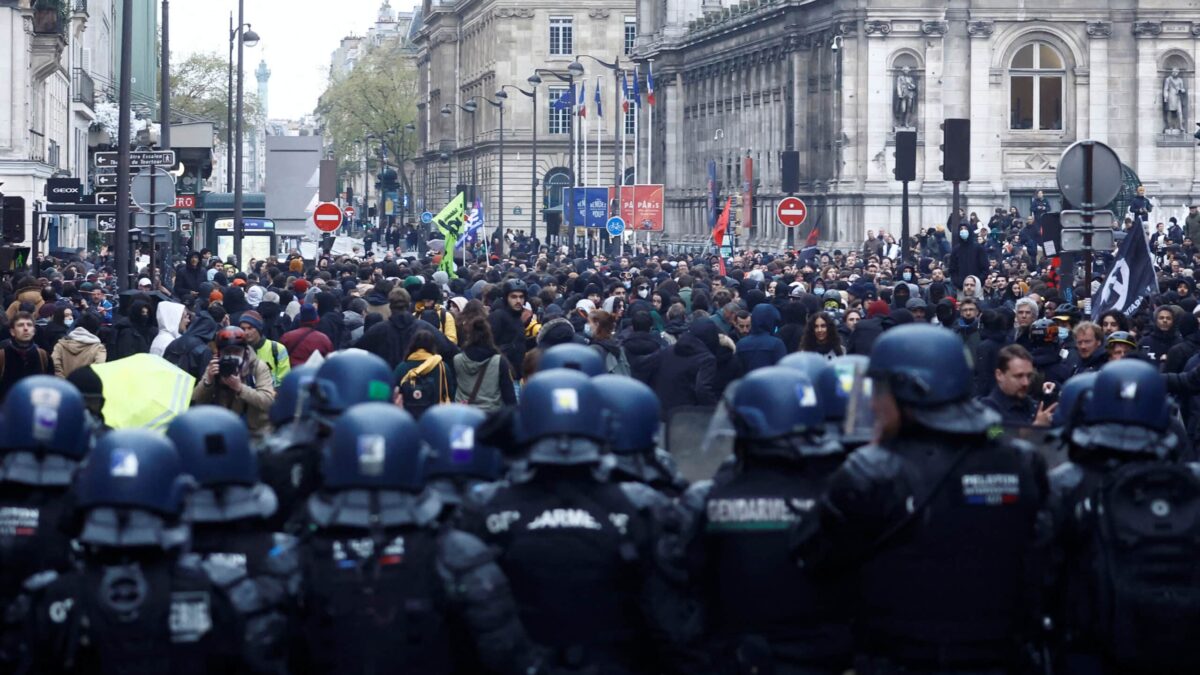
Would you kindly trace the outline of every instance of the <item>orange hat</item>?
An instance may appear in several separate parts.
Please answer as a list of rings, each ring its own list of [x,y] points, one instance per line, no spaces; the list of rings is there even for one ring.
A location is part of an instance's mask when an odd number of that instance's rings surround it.
[[[209,299],[210,303],[220,303],[223,299],[223,294],[218,290],[214,289],[210,294]]]
[[[233,286],[241,287],[246,285],[246,280],[238,278],[239,279],[234,279],[232,283]]]
[[[304,264],[302,258],[293,258],[289,263],[289,271],[298,273],[303,272],[304,268]]]

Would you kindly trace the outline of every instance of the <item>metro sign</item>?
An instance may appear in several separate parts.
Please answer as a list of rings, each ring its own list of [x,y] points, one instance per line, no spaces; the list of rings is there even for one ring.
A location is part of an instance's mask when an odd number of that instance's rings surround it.
[[[194,209],[196,205],[196,199],[195,195],[177,195],[175,201],[174,207],[177,209]]]

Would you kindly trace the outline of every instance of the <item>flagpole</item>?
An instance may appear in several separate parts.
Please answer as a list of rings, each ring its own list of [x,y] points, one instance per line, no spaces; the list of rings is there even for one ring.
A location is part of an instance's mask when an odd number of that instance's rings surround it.
[[[654,104],[650,103],[648,107],[649,121],[647,156],[648,154],[647,171],[647,184],[653,184],[653,144],[654,122]],[[652,68],[653,60],[650,60],[648,68],[652,79]],[[646,235],[648,240],[649,234]]]

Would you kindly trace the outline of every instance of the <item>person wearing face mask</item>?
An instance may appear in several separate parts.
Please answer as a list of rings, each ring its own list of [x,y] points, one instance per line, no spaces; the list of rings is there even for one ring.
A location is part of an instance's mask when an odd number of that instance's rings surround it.
[[[986,274],[988,267],[988,259],[985,251],[975,238],[973,232],[968,225],[964,223],[958,228],[949,260],[949,269],[951,280],[955,288],[963,288],[966,277],[971,276],[978,278]]]

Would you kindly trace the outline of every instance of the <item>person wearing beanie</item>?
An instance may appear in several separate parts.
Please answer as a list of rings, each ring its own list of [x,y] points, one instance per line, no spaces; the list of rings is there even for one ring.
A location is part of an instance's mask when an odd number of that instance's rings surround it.
[[[277,389],[291,369],[288,350],[280,343],[267,339],[264,335],[265,322],[261,314],[254,310],[248,310],[241,313],[238,319],[239,326],[244,331],[248,345],[253,350],[260,361],[266,364],[271,372],[274,385]]]
[[[458,344],[456,322],[442,303],[442,289],[438,284],[431,282],[423,284],[417,288],[414,297],[416,301],[413,313],[419,318],[437,327],[449,341]]]
[[[313,305],[302,305],[298,317],[298,327],[284,334],[280,341],[287,351],[290,367],[295,368],[306,364],[314,353],[319,353],[323,356],[327,356],[334,351],[334,346],[325,334],[317,330],[319,319],[317,308]]]
[[[457,347],[452,343],[434,326],[415,317],[412,311],[413,302],[408,291],[401,287],[391,289],[388,297],[390,313],[388,319],[366,329],[357,347],[377,355],[384,359],[393,370],[408,357],[407,350],[414,332],[424,329],[437,333],[438,353],[447,361],[457,353]]]
[[[293,285],[293,290],[298,298],[304,296],[310,288],[310,284],[307,280],[300,278],[302,279],[296,279]]]

